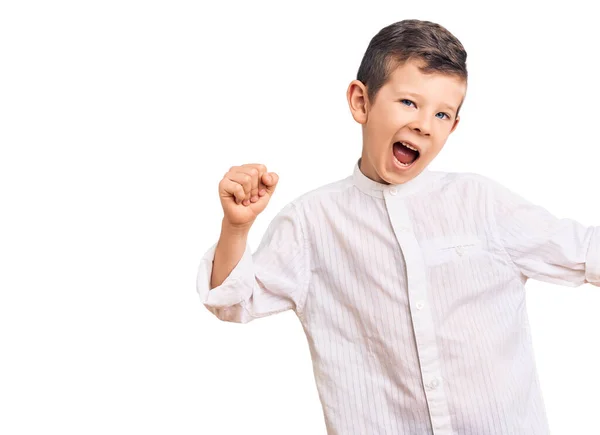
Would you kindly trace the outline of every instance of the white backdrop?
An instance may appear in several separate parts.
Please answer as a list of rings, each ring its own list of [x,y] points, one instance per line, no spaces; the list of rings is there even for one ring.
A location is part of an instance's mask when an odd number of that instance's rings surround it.
[[[308,190],[350,175],[360,152],[360,127],[351,118],[344,95],[371,37],[383,26],[409,17],[439,22],[456,35],[467,48],[470,83],[461,123],[431,167],[437,170],[478,172],[495,179],[556,214],[599,226],[600,142],[598,137],[597,16],[585,0],[558,6],[523,1],[476,8],[455,2],[283,2],[107,1],[8,1],[0,5],[0,434],[182,434],[325,434],[325,429],[305,336],[292,311],[242,325],[220,322],[202,307],[194,286],[199,258],[218,238],[222,213],[217,193],[218,182],[231,165],[260,162],[281,175],[277,192],[253,228],[249,240],[255,250],[268,223],[285,204]],[[527,298],[539,371],[553,434],[596,434],[599,383],[600,289],[588,285],[574,289],[529,281]]]

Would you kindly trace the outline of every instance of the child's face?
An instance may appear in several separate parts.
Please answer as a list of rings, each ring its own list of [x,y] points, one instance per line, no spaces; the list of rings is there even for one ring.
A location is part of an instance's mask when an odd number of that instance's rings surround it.
[[[466,95],[466,82],[458,77],[437,73],[423,74],[417,67],[418,61],[409,61],[394,70],[389,79],[377,93],[374,104],[369,103],[365,86],[359,81],[355,80],[349,86],[347,96],[354,119],[363,125],[363,145],[361,169],[366,176],[378,182],[386,184],[401,184],[415,177],[436,157],[444,145],[450,133],[454,131],[459,121],[456,111]],[[407,166],[402,166],[397,158],[407,160],[396,153],[402,149],[399,141],[407,141],[419,150],[418,158]]]

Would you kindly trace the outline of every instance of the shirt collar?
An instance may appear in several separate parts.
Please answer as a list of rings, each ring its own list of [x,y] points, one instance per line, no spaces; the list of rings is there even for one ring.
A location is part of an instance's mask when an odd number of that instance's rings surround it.
[[[354,167],[353,180],[354,184],[363,192],[374,197],[384,198],[385,193],[388,193],[398,197],[402,197],[418,191],[431,181],[432,175],[431,171],[427,168],[426,168],[414,178],[402,184],[385,184],[377,182],[367,177],[360,169],[361,158],[359,158]]]

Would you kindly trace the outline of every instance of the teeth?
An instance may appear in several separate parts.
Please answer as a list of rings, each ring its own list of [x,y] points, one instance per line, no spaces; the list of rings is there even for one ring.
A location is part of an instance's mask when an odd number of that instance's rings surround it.
[[[417,149],[413,147],[409,144],[404,142],[401,142],[403,145],[412,150],[417,151],[418,151]]]

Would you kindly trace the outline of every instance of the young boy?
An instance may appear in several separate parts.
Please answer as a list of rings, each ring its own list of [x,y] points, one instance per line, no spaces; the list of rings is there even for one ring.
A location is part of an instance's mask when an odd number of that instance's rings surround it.
[[[483,435],[547,435],[549,431],[533,355],[524,286],[529,278],[567,286],[600,285],[600,227],[585,227],[570,219],[559,219],[488,178],[472,173],[445,173],[427,169],[457,126],[467,87],[466,53],[461,43],[442,26],[428,21],[406,20],[385,27],[370,42],[355,80],[351,82],[346,95],[353,118],[362,125],[363,149],[351,176],[307,193],[285,206],[270,224],[256,252],[252,254],[246,242],[249,229],[274,192],[279,176],[256,163],[231,168],[218,185],[224,214],[220,239],[202,258],[196,285],[204,305],[223,321],[245,322],[292,308],[301,322],[308,340],[328,434]]]

